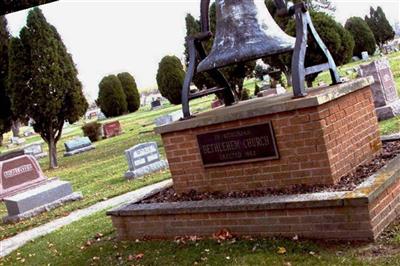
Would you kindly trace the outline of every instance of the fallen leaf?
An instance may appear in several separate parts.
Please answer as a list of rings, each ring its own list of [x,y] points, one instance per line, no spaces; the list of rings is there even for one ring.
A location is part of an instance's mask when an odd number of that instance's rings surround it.
[[[127,259],[129,261],[133,261],[135,257],[133,255],[129,255]]]
[[[140,254],[135,255],[135,259],[138,260],[142,259],[144,256],[144,254],[142,253],[138,253]]]
[[[99,259],[101,258],[96,256],[91,259],[94,261],[96,261],[101,260]]]
[[[281,255],[286,254],[286,249],[283,247],[278,247],[277,253]]]
[[[230,234],[229,230],[225,229],[222,229],[216,233],[213,234],[213,238],[216,240],[223,240],[221,241],[226,240],[234,238],[233,237],[231,233]]]

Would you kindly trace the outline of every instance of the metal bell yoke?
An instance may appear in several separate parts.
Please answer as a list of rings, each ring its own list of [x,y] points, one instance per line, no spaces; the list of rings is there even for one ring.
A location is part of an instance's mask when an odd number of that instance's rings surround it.
[[[235,102],[234,92],[218,68],[287,52],[294,51],[292,61],[293,84],[295,96],[305,96],[304,81],[306,75],[327,69],[331,70],[333,83],[339,83],[339,76],[336,70],[336,66],[329,52],[318,35],[313,25],[305,4],[297,4],[287,9],[285,0],[274,0],[280,15],[295,15],[297,32],[296,39],[286,34],[276,23],[268,11],[263,0],[216,0],[216,32],[212,48],[208,56],[201,42],[209,40],[212,36],[209,27],[209,8],[210,0],[201,0],[201,33],[186,38],[189,55],[189,64],[182,90],[182,105],[184,118],[191,118],[189,102],[192,99],[219,92],[223,93],[225,105],[229,106]],[[306,68],[304,66],[308,29],[321,48],[328,60],[327,64]],[[208,72],[220,87],[206,89],[195,94],[190,93],[190,85],[195,74],[201,72]]]

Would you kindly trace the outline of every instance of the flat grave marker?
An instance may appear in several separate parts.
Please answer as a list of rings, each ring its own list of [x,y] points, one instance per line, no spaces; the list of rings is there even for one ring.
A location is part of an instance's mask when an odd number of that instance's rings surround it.
[[[64,143],[65,148],[66,152],[64,154],[65,158],[66,157],[81,153],[94,149],[96,148],[92,145],[92,143],[88,137],[80,137],[68,141]]]
[[[24,153],[27,155],[31,155],[35,157],[36,159],[40,159],[45,157],[48,155],[44,152],[43,151],[43,147],[42,143],[34,143],[29,145],[24,148]]]

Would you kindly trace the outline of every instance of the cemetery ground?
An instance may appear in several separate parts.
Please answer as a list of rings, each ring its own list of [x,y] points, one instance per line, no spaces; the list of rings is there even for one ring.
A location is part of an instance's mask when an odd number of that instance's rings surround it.
[[[115,239],[115,233],[109,217],[102,211],[31,242],[4,258],[0,259],[0,265],[83,265],[140,264],[185,265],[202,264],[219,265],[223,264],[246,265],[319,265],[323,264],[336,265],[342,264],[351,265],[369,264],[374,265],[400,265],[400,220],[390,227],[375,244],[356,243],[342,244],[275,239],[258,240],[254,239],[228,239],[220,241],[214,240],[180,239],[176,241],[120,242]],[[67,215],[72,211],[88,207],[100,201],[111,198],[153,183],[170,178],[168,170],[150,175],[145,178],[128,182],[123,177],[128,167],[123,151],[141,142],[157,141],[161,154],[165,154],[160,137],[152,132],[154,126],[153,121],[157,117],[180,109],[180,106],[172,106],[167,104],[162,109],[151,111],[146,107],[135,113],[109,120],[120,120],[124,134],[94,143],[96,150],[69,157],[63,157],[63,143],[75,136],[82,135],[81,124],[72,125],[64,130],[63,138],[58,143],[59,168],[55,170],[48,170],[48,158],[39,161],[47,177],[57,177],[72,183],[74,191],[81,191],[84,196],[83,200],[71,203],[14,225],[0,225],[0,241],[18,233]],[[386,134],[400,132],[400,118],[394,118],[380,123],[381,133]],[[400,90],[400,52],[390,54],[389,58],[398,90]],[[191,102],[192,110],[209,108],[213,95]],[[362,62],[358,61],[339,68],[342,75],[353,76],[349,71]],[[36,142],[41,137],[35,136],[27,138],[27,143]],[[6,215],[5,205],[0,204],[0,216]],[[245,85],[252,91],[254,87],[254,81],[248,81]],[[322,74],[316,82],[327,80],[327,74]]]

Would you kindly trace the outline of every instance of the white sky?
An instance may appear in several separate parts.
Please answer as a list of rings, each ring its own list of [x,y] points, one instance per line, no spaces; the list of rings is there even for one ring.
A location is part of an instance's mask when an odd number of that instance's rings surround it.
[[[42,10],[48,21],[56,27],[69,51],[72,55],[79,71],[79,77],[83,84],[85,93],[90,101],[97,98],[99,81],[106,75],[125,71],[130,72],[135,78],[139,88],[156,87],[156,82],[155,78],[159,62],[164,55],[175,55],[183,59],[185,28],[185,13],[190,13],[196,17],[199,16],[199,6],[200,0],[120,0],[116,1],[108,0],[62,0],[41,6]],[[364,0],[331,0],[336,4],[337,10],[335,14],[337,20],[343,23],[351,16],[364,16],[369,13],[369,6],[377,7],[377,1],[383,9],[387,17],[392,24],[400,19],[400,0],[382,0],[378,1]],[[6,15],[11,34],[15,36],[25,24],[27,12],[26,10]]]

